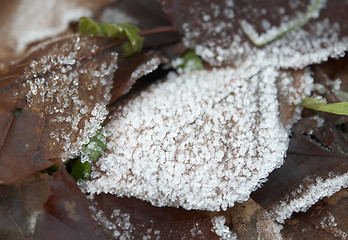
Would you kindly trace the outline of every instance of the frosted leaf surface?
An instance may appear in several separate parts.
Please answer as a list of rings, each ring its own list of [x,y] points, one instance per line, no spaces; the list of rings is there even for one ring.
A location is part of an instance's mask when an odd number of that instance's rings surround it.
[[[94,136],[107,114],[106,105],[110,99],[110,90],[112,86],[114,73],[116,69],[117,53],[105,50],[104,46],[110,41],[102,38],[83,37],[73,35],[40,44],[3,76],[1,76],[0,87],[4,93],[11,94],[5,101],[9,101],[9,109],[1,109],[1,115],[7,118],[3,123],[3,131],[0,137],[1,141],[0,161],[2,168],[1,179],[13,178],[47,168],[47,164],[42,167],[41,162],[53,161],[59,159],[65,160],[76,156],[83,145],[88,143],[90,137]],[[16,116],[11,112],[16,109],[20,111]],[[17,152],[12,149],[19,149]]]
[[[140,78],[148,74],[157,69],[160,64],[168,62],[167,60],[160,52],[152,50],[143,50],[143,51],[135,55],[128,57],[124,57],[120,56],[118,60],[118,64],[119,68],[115,77],[114,82],[114,86],[111,91],[112,97],[109,103],[112,103],[118,99],[121,96],[127,93],[131,88],[134,83]]]
[[[237,240],[237,234],[231,231],[228,226],[225,225],[226,221],[225,217],[223,216],[216,216],[211,220],[213,225],[212,231],[214,231],[220,238],[220,240]]]
[[[2,51],[10,50],[18,52],[23,51],[30,43],[41,40],[46,38],[55,36],[67,30],[69,26],[69,22],[78,20],[82,16],[90,16],[93,12],[97,10],[102,6],[106,4],[109,0],[96,1],[90,0],[85,1],[79,0],[47,0],[43,1],[39,0],[33,0],[29,1],[23,0],[18,1],[4,1],[2,4],[2,8],[1,15],[5,17],[0,19],[1,24],[0,33],[6,40],[1,46],[0,49]]]
[[[252,69],[247,72],[228,69],[201,70],[181,75],[171,73],[166,80],[154,85],[137,95],[119,107],[106,127],[109,151],[97,162],[95,178],[85,183],[84,190],[91,193],[111,193],[120,196],[132,196],[148,201],[157,206],[181,206],[187,209],[218,210],[233,206],[234,202],[246,200],[251,192],[263,181],[273,169],[281,166],[288,142],[287,132],[278,118],[278,109],[276,79],[279,73],[269,67],[260,73]]]
[[[44,132],[49,135],[49,141],[45,144],[49,151],[54,151],[63,149],[63,153],[60,157],[64,160],[68,158],[76,156],[80,150],[81,146],[88,143],[90,137],[94,135],[107,115],[106,105],[110,99],[110,90],[112,86],[112,80],[116,67],[117,53],[113,52],[105,53],[99,53],[101,46],[97,42],[85,37],[76,36],[62,44],[57,44],[52,46],[52,52],[56,50],[57,54],[42,57],[41,59],[33,60],[24,74],[25,81],[20,88],[21,92],[26,93],[26,100],[28,103],[28,108],[35,111],[39,110],[43,116],[48,115],[46,120],[49,130]],[[85,59],[81,59],[81,54],[88,54]]]
[[[304,212],[321,199],[325,197],[329,197],[331,196],[343,188],[348,188],[348,172],[340,176],[333,176],[332,174],[328,174],[332,176],[324,180],[320,176],[315,179],[306,179],[308,183],[306,185],[308,186],[301,185],[296,189],[289,195],[285,197],[286,200],[280,202],[274,205],[270,213],[273,219],[281,223],[283,223],[285,219],[289,218],[294,212]],[[312,184],[309,183],[312,182]]]
[[[278,90],[279,112],[279,117],[281,121],[286,127],[289,131],[294,123],[298,121],[301,117],[301,112],[303,108],[300,103],[305,97],[310,95],[311,91],[313,88],[313,78],[309,69],[305,69],[301,70],[281,70],[277,79],[276,83]]]
[[[331,124],[318,116],[303,119],[294,126],[293,133],[290,143],[285,162],[281,168],[274,171],[268,176],[269,181],[250,196],[269,212],[274,220],[281,222],[290,217],[294,212],[305,211],[321,199],[325,197],[329,197],[340,190],[342,188],[346,188],[348,183],[348,169],[347,158],[348,144],[345,138],[341,135],[340,131]]]
[[[343,9],[347,9],[348,1],[328,1],[325,7],[314,16],[318,17],[310,20],[304,27],[293,30],[276,40],[261,48],[256,46],[249,40],[241,26],[241,23],[248,23],[249,28],[258,36],[269,32],[273,29],[281,29],[283,25],[305,14],[307,7],[314,1],[285,1],[277,0],[270,2],[230,0],[222,1],[178,1],[162,0],[162,4],[172,18],[173,22],[185,36],[184,41],[189,48],[194,48],[203,59],[213,65],[230,65],[247,68],[252,65],[267,66],[275,66],[283,68],[301,68],[307,65],[324,61],[329,57],[341,57],[348,48],[348,29],[345,23],[346,14]]]

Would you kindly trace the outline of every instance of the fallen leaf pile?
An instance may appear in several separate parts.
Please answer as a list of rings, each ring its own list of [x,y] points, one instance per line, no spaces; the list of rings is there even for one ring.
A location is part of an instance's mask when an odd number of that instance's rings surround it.
[[[348,117],[303,108],[302,101],[305,97],[324,98],[330,103],[348,102],[348,58],[344,56],[348,48],[347,1],[313,0],[299,1],[183,0],[55,1],[16,1],[3,1],[1,11],[0,85],[0,239],[260,239],[348,239]],[[122,55],[122,46],[128,39],[78,34],[77,23],[82,15],[100,22],[132,24],[141,29],[139,35],[145,39],[142,51],[131,56]],[[84,151],[98,149],[97,157],[89,155]],[[79,172],[78,163],[88,172]]]

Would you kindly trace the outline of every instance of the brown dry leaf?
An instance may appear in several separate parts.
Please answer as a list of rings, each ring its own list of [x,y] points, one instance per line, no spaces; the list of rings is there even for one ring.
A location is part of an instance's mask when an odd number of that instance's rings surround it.
[[[113,103],[123,95],[127,93],[135,82],[140,78],[148,74],[157,69],[159,65],[168,62],[168,59],[163,56],[159,51],[149,50],[143,50],[143,51],[135,55],[128,57],[119,57],[118,64],[118,70],[115,75],[114,80],[114,84],[111,93],[112,97],[109,104]]]
[[[221,69],[193,71],[182,75],[171,73],[166,78],[131,96],[118,104],[115,113],[111,115],[105,129],[109,148],[102,157],[93,165],[92,178],[80,186],[88,193],[112,193],[118,196],[136,197],[148,201],[157,206],[171,206],[213,211],[227,208],[237,202],[245,201],[258,185],[275,167],[279,167],[283,161],[283,153],[287,150],[288,136],[286,130],[278,117],[277,87],[281,86],[291,93],[287,99],[283,99],[282,104],[292,105],[296,101],[301,101],[302,93],[298,94],[294,88],[300,86],[307,91],[312,79],[307,71],[296,72],[300,84],[294,86],[290,84],[294,77],[291,71],[275,71],[271,67],[259,72],[257,68],[246,72],[229,68]]]
[[[86,144],[100,126],[107,114],[106,105],[109,101],[113,78],[116,67],[117,53],[110,50],[107,46],[109,40],[105,38],[97,38],[73,35],[40,44],[25,57],[18,62],[7,72],[0,77],[0,94],[2,95],[0,107],[0,125],[3,130],[0,134],[0,183],[6,183],[13,182],[30,174],[48,167],[54,163],[77,155],[82,145]]]
[[[347,159],[348,143],[339,131],[330,123],[316,116],[309,118],[305,118],[295,125],[286,158],[282,167],[272,172],[264,186],[252,194],[252,198],[268,211],[273,219],[281,222],[291,216],[292,212],[304,211],[317,202],[321,198],[332,195],[343,187],[346,187],[348,180],[348,164]]]
[[[339,239],[344,240],[348,239],[348,189],[344,189],[329,198],[325,198],[317,203],[306,212],[302,213],[294,214],[294,216],[285,221],[284,228],[281,232],[284,238],[296,240],[301,239],[315,240],[318,239],[334,240]]]
[[[312,88],[313,78],[309,75],[311,74],[309,69],[300,69],[298,70],[281,70],[276,82],[278,90],[278,97],[277,97],[279,104],[279,116],[280,120],[284,125],[287,129],[291,129],[294,123],[298,121],[301,117],[301,102],[304,97],[309,95]]]
[[[216,1],[206,0],[160,0],[162,5],[178,29],[184,36],[184,41],[187,47],[192,48],[206,61],[213,65],[230,65],[246,68],[253,65],[282,67],[284,68],[303,67],[310,64],[325,61],[329,57],[340,57],[348,48],[347,40],[348,36],[347,17],[345,10],[348,6],[348,0],[336,1],[326,1],[326,5],[319,13],[319,17],[311,19],[304,27],[293,30],[276,40],[263,47],[257,47],[249,40],[241,26],[246,21],[249,25],[248,31],[254,31],[256,39],[260,34],[266,34],[273,29],[280,29],[293,19],[304,14],[312,1],[306,0],[285,1],[281,0],[262,1],[254,0],[250,1],[236,0]]]
[[[247,240],[258,239],[263,240],[274,239],[272,240],[282,239],[280,233],[281,226],[273,221],[268,213],[250,197],[249,200],[245,202],[236,204],[231,210],[232,222],[237,234],[239,240]]]
[[[94,195],[92,209],[93,213],[93,217],[104,230],[108,233],[110,238],[121,239],[208,239],[220,239],[213,231],[214,226],[210,217],[203,213],[194,210],[188,211],[181,208],[160,207],[153,207],[150,203],[133,198],[121,198],[108,194]],[[218,226],[221,231],[223,226]]]
[[[48,199],[44,206],[45,211],[40,217],[35,229],[35,240],[47,240],[45,239],[59,240],[63,239],[68,240],[75,240],[79,239],[90,240],[94,240],[107,239],[101,229],[99,229],[90,216],[89,207],[86,199],[70,175],[66,171],[63,166],[58,172],[54,173],[50,185],[50,194]]]
[[[45,174],[35,174],[12,185],[0,185],[0,239],[12,240],[23,239],[32,239],[34,233],[36,222],[43,211],[43,204],[47,201],[49,194],[49,176]]]

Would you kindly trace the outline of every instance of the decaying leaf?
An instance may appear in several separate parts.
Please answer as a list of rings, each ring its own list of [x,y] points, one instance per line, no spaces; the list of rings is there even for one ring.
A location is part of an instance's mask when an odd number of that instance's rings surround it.
[[[173,22],[185,36],[184,41],[187,47],[192,48],[206,61],[213,65],[232,65],[246,68],[254,64],[262,66],[274,66],[287,68],[292,67],[303,67],[309,64],[325,61],[329,57],[337,57],[343,55],[348,48],[348,30],[346,22],[347,15],[344,10],[348,8],[348,1],[325,1],[326,5],[322,9],[318,8],[316,14],[317,18],[310,20],[304,27],[295,29],[276,40],[261,48],[256,46],[248,39],[244,25],[248,24],[247,31],[252,32],[258,39],[266,34],[276,35],[291,26],[291,22],[307,12],[309,7],[314,1],[310,0],[302,1],[298,0],[294,1],[273,0],[261,2],[257,0],[249,1],[238,0],[212,1],[204,1],[194,0],[190,1],[178,0],[160,0],[161,3],[170,16]]]
[[[252,194],[253,199],[256,201],[268,211],[273,219],[282,222],[289,217],[295,212],[305,211],[323,197],[331,196],[342,188],[347,187],[348,181],[348,164],[347,159],[348,143],[337,129],[329,123],[318,117],[303,119],[295,125],[284,165],[270,174],[268,182],[261,188]]]
[[[301,117],[301,113],[302,107],[300,103],[302,99],[310,94],[310,92],[313,88],[313,78],[311,77],[311,73],[309,69],[304,69],[300,70],[283,70],[279,71],[279,75],[276,82],[276,85],[278,89],[279,114],[279,116],[281,121],[288,130],[292,128],[294,123],[298,121]]]
[[[148,201],[157,206],[181,206],[187,209],[218,210],[233,206],[234,202],[247,200],[249,195],[270,172],[282,164],[288,141],[287,132],[278,117],[277,88],[275,82],[278,77],[287,78],[291,83],[291,75],[281,74],[271,68],[258,72],[258,68],[245,72],[227,68],[221,69],[195,71],[181,75],[171,73],[166,80],[153,85],[146,90],[124,101],[109,120],[106,129],[109,150],[99,159],[92,174],[92,180],[81,185],[85,191],[92,193],[111,193],[120,196],[136,197]],[[301,82],[306,84],[308,77],[305,73]]]
[[[348,239],[348,220],[347,216],[348,212],[348,189],[344,189],[329,198],[324,198],[312,207],[305,213],[294,214],[292,218],[285,221],[284,228],[281,232],[284,238],[291,239],[306,239],[310,240],[321,239],[333,240],[340,239],[344,240]]]
[[[109,238],[120,239],[208,239],[219,239],[218,235],[214,234],[213,229],[215,225],[216,230],[223,230],[223,224],[213,224],[210,217],[198,211],[193,210],[188,211],[181,208],[157,207],[152,206],[150,203],[133,198],[120,198],[110,194],[102,194],[98,195],[94,195],[93,204],[90,208],[93,212],[92,216],[105,231],[109,234]]]
[[[127,93],[131,88],[134,83],[140,78],[148,74],[157,69],[159,65],[167,62],[168,60],[159,51],[149,50],[145,50],[140,53],[129,57],[124,57],[120,56],[118,62],[118,70],[115,75],[114,80],[114,84],[111,93],[112,97],[110,101],[111,105],[113,103],[123,95]]]
[[[280,231],[282,229],[281,225],[274,222],[273,221],[268,213],[263,208],[250,198],[245,202],[236,204],[231,210],[231,214],[233,223],[235,229],[239,240],[257,239],[264,240],[272,239],[273,240],[281,240],[282,238]]]
[[[43,204],[47,201],[49,194],[49,183],[48,175],[44,174],[35,174],[23,180],[11,185],[0,185],[0,239],[12,240],[23,239],[32,239],[37,221],[43,211]]]
[[[92,240],[107,239],[101,229],[99,229],[90,216],[88,203],[85,197],[81,192],[75,182],[63,167],[58,172],[54,173],[50,185],[50,194],[48,199],[44,206],[45,211],[40,217],[35,229],[35,239],[39,240],[52,239],[68,239],[66,240],[81,239]]]
[[[53,161],[65,160],[78,154],[81,147],[89,141],[105,118],[107,113],[106,106],[110,99],[110,90],[112,86],[112,80],[116,67],[117,53],[107,49],[108,39],[74,35],[47,42],[40,45],[19,62],[11,69],[0,77],[0,86],[2,98],[0,117],[2,129],[0,136],[0,183],[12,182],[39,170],[49,167]]]

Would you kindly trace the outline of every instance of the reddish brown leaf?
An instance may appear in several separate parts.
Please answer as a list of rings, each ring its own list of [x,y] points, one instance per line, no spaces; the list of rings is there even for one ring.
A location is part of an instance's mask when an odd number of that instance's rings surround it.
[[[346,22],[347,15],[344,10],[348,5],[348,0],[338,1],[327,1],[327,5],[320,13],[319,17],[311,20],[304,27],[291,31],[280,38],[263,47],[257,47],[249,40],[241,26],[241,22],[248,22],[257,35],[266,32],[274,27],[278,27],[292,19],[306,12],[310,1],[284,1],[280,0],[262,1],[255,0],[249,1],[239,0],[235,1],[181,0],[160,0],[162,5],[171,18],[173,23],[178,27],[179,32],[185,35],[184,41],[187,47],[196,49],[197,53],[206,61],[213,65],[230,65],[247,67],[253,65],[282,67],[286,68],[293,67],[303,67],[309,64],[325,61],[330,56],[341,56],[348,48],[347,42],[348,30]]]
[[[34,233],[36,222],[43,210],[43,204],[46,202],[49,195],[49,188],[48,175],[42,174],[35,174],[15,184],[9,185],[0,185],[0,239],[12,240],[13,239],[32,239]]]
[[[263,208],[250,198],[245,202],[236,204],[231,210],[231,214],[234,228],[235,228],[239,240],[259,239],[263,240],[272,239],[276,240],[281,238],[280,232],[281,226],[272,221],[268,213]]]
[[[312,118],[305,118],[295,125],[284,165],[270,174],[268,182],[260,189],[255,192],[251,195],[253,199],[270,212],[273,218],[281,221],[287,218],[294,212],[303,211],[307,209],[322,197],[329,196],[337,191],[346,184],[347,180],[348,164],[347,160],[348,144],[339,131],[334,126],[327,122],[319,124],[323,120]]]
[[[109,100],[113,74],[116,68],[117,53],[108,50],[109,39],[74,35],[43,43],[38,46],[6,73],[0,77],[0,94],[2,95],[0,107],[0,126],[5,130],[0,133],[0,183],[7,183],[15,181],[39,170],[44,169],[52,165],[54,161],[64,160],[77,155],[82,145],[87,143],[89,139],[100,126],[106,115],[106,105]]]
[[[129,57],[120,57],[118,63],[118,70],[115,75],[113,88],[111,91],[112,97],[110,101],[111,104],[115,102],[120,97],[128,92],[137,79],[141,78],[143,76],[148,74],[157,69],[159,65],[167,62],[168,61],[160,52],[151,50],[145,50],[140,53]]]
[[[66,172],[65,168],[61,168],[59,171],[53,174],[53,178],[50,184],[50,196],[44,206],[45,212],[40,217],[36,226],[35,235],[35,239],[39,240],[54,239],[63,239],[70,240],[83,239],[90,240],[106,239],[102,232],[96,228],[94,223],[90,216],[89,208],[86,199],[70,175]]]
[[[284,225],[284,229],[281,231],[284,238],[296,240],[297,239],[306,239],[310,240],[323,239],[331,240],[340,239],[344,240],[348,238],[348,189],[344,189],[329,198],[324,198],[311,208],[305,213],[294,214],[292,218],[287,220]]]
[[[146,239],[219,239],[217,235],[212,231],[213,227],[210,217],[198,211],[188,211],[181,208],[159,207],[153,207],[150,203],[133,198],[119,198],[114,195],[106,194],[94,195],[93,205],[94,217],[97,221],[108,233],[110,237],[119,238],[142,239],[146,236]]]

